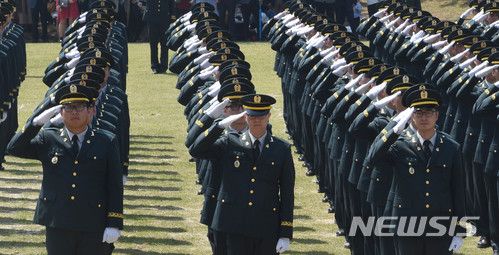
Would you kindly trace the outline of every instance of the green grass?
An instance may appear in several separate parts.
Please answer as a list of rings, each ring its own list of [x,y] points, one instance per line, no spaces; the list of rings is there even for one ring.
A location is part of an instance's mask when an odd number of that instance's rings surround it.
[[[209,254],[211,250],[206,237],[206,227],[198,222],[203,196],[196,195],[199,185],[195,185],[195,164],[188,162],[189,155],[184,145],[187,123],[183,114],[183,108],[176,100],[179,91],[175,89],[177,75],[152,75],[149,66],[148,44],[129,44],[129,68],[127,92],[129,96],[131,127],[130,177],[125,187],[124,207],[125,219],[125,229],[116,245],[116,254]],[[0,172],[0,254],[45,254],[44,227],[31,223],[41,182],[41,163],[7,156],[6,171]],[[305,176],[305,170],[294,156],[296,165],[295,216],[295,231],[290,250],[285,254],[350,254],[343,248],[344,238],[334,236],[337,228],[333,223],[333,214],[328,214],[326,205],[321,202],[322,194],[317,194],[317,185],[312,182],[313,178]],[[287,138],[282,117],[282,100],[280,81],[273,70],[274,54],[267,43],[239,43],[251,66],[254,83],[258,92],[274,95],[278,102],[274,108],[271,120],[274,135]],[[57,56],[59,45],[55,43],[49,44],[27,44],[28,66],[28,75],[20,90],[19,101],[19,121],[21,126],[41,100],[47,88],[41,81],[45,67]],[[465,238],[462,254],[490,254],[490,249],[480,250],[474,248],[478,238]]]

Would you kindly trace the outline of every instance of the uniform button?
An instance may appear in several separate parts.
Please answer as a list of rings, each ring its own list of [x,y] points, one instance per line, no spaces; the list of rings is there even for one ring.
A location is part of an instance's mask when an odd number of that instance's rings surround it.
[[[430,171],[430,169],[426,169],[426,172],[429,173]]]
[[[75,165],[78,164],[78,161],[75,161],[74,163]]]
[[[494,153],[497,153],[496,149],[495,151],[494,149]]]
[[[71,200],[74,200],[76,198],[73,196],[71,196]]]
[[[253,178],[252,177],[251,182],[255,182],[255,179]]]
[[[222,203],[226,202],[224,201],[226,200],[222,199]]]
[[[338,140],[340,140],[340,137],[337,137]]]
[[[43,199],[45,202],[47,200],[45,196]]]
[[[257,170],[257,169],[256,165],[254,168],[253,166],[253,170]]]
[[[452,212],[451,208],[450,210],[449,208],[449,212]]]
[[[366,169],[369,169],[369,166],[366,166]]]
[[[273,211],[276,211],[276,208],[273,208]]]
[[[215,198],[215,195],[212,195],[212,198]]]
[[[253,194],[255,192],[252,190],[250,190],[250,194]]]
[[[457,123],[460,123],[460,120],[457,120]]]
[[[376,181],[379,182],[379,178],[376,178]]]
[[[402,205],[398,204],[400,205],[397,207],[402,208]]]
[[[358,162],[358,159],[355,159],[355,162]]]
[[[426,204],[426,208],[429,208],[431,206],[428,204]]]
[[[101,204],[98,204],[98,208],[101,208]]]
[[[76,172],[73,172],[73,176],[76,176],[77,175]]]
[[[424,194],[428,197],[429,195],[429,193]]]
[[[470,136],[472,136],[472,133],[469,133]]]
[[[77,186],[74,184],[72,184],[72,188],[75,188]]]
[[[254,204],[251,202],[249,202],[249,206],[252,206]]]
[[[429,184],[429,181],[426,181],[426,184]]]
[[[481,140],[482,143],[484,143],[484,140]]]

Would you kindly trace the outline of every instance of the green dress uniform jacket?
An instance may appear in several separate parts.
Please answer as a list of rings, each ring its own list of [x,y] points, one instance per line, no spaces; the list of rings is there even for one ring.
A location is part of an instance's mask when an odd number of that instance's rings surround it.
[[[35,212],[34,222],[44,226],[61,229],[89,232],[102,232],[106,227],[123,228],[123,194],[122,171],[120,165],[118,143],[116,137],[110,133],[102,130],[93,130],[88,128],[78,155],[74,155],[71,145],[71,140],[65,128],[49,128],[40,130],[40,126],[34,126],[29,121],[13,138],[9,144],[8,150],[11,155],[24,158],[37,159],[42,162],[43,170],[43,176],[42,185]]]
[[[279,237],[292,238],[293,226],[294,191],[295,173],[290,144],[282,139],[273,136],[268,132],[259,157],[255,159],[253,155],[253,147],[248,131],[240,135],[236,133],[231,133],[221,136],[224,129],[214,124],[211,128],[202,133],[190,148],[189,151],[193,157],[214,160],[218,160],[222,162],[223,175],[216,209],[212,225],[213,229],[229,233],[258,238],[275,238]]]

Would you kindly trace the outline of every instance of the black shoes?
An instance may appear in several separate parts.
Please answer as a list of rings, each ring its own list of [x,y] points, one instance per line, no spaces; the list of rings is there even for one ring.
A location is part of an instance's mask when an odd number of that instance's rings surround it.
[[[481,236],[480,239],[477,244],[477,248],[487,248],[491,246],[491,244],[489,238],[486,236]]]
[[[336,236],[345,236],[345,233],[343,229],[338,229],[337,233],[336,231]]]

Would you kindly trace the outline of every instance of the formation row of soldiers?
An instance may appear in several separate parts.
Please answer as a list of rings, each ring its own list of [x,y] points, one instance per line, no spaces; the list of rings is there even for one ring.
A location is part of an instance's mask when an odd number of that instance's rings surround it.
[[[0,170],[4,169],[2,163],[4,162],[5,150],[9,141],[15,133],[18,127],[17,108],[17,98],[20,86],[24,80],[26,75],[26,54],[24,36],[24,31],[23,27],[13,22],[13,18],[15,13],[16,2],[12,0],[8,1],[6,0],[0,2],[0,94]]]
[[[499,87],[498,19],[499,3],[492,1],[470,1],[470,7],[455,21],[442,21],[428,12],[409,5],[403,1],[389,0],[378,3],[379,11],[361,24],[356,32],[369,40],[369,46],[363,43],[342,25],[332,23],[304,0],[285,2],[285,10],[271,19],[262,29],[271,42],[271,48],[276,51],[275,71],[282,80],[282,90],[284,98],[284,118],[290,135],[308,170],[306,175],[315,175],[321,192],[325,193],[323,201],[330,204],[329,212],[335,212],[335,219],[339,228],[338,235],[346,235],[346,246],[355,254],[423,254],[415,252],[420,244],[398,250],[397,237],[363,236],[358,230],[353,236],[348,235],[354,217],[361,217],[365,223],[370,216],[399,216],[403,208],[412,208],[408,215],[424,216],[445,215],[460,216],[479,216],[479,220],[471,221],[481,238],[478,244],[479,249],[492,246],[494,254],[498,254],[499,231],[498,184],[498,108],[495,100]],[[404,189],[395,185],[402,174],[407,172],[415,177],[421,172],[430,173],[430,164],[436,164],[437,172],[456,165],[450,163],[454,157],[450,151],[438,154],[440,158],[422,166],[418,158],[405,162],[404,170],[388,163],[381,164],[369,161],[380,147],[373,146],[378,142],[385,142],[396,123],[408,118],[406,108],[423,104],[414,102],[414,91],[422,98],[437,98],[429,105],[438,106],[438,120],[436,128],[449,135],[440,135],[442,144],[447,138],[451,144],[455,141],[459,144],[463,172],[457,171],[453,180],[459,186],[450,199],[455,207],[438,203],[442,185],[431,187],[436,180],[430,178],[424,183],[408,183],[415,189],[403,199],[397,195]],[[403,135],[417,137],[412,124]],[[432,117],[432,113],[421,112],[418,116]],[[449,240],[447,246],[459,243],[458,239]],[[424,254],[442,254],[428,249]],[[428,209],[420,214],[419,204]],[[433,154],[441,149],[434,144]],[[424,187],[428,191],[418,194]]]
[[[42,163],[44,172],[41,190],[34,218],[35,223],[46,226],[48,254],[110,254],[123,226],[123,188],[128,174],[129,152],[129,132],[130,122],[126,89],[126,79],[128,59],[126,28],[124,24],[114,19],[115,4],[111,1],[101,0],[93,3],[89,11],[81,14],[66,31],[58,57],[46,68],[43,83],[49,87],[44,98],[22,128],[11,140],[7,149],[11,155],[26,158],[39,159]]]
[[[288,143],[272,135],[271,125],[264,122],[270,117],[270,107],[276,101],[272,97],[255,93],[255,87],[251,81],[250,64],[245,61],[245,56],[236,43],[231,41],[231,34],[219,27],[218,17],[213,6],[207,3],[201,2],[192,6],[191,11],[172,24],[167,32],[169,48],[175,51],[169,65],[170,70],[179,75],[176,87],[180,92],[177,101],[185,107],[184,114],[188,122],[188,132],[185,144],[196,162],[197,183],[203,185],[197,194],[205,196],[201,213],[201,223],[208,226],[208,237],[214,254],[274,254],[288,249],[293,227],[294,173],[290,147]],[[253,146],[253,140],[259,141],[244,114],[249,118],[260,119],[265,126],[262,131],[266,134],[259,145]]]

